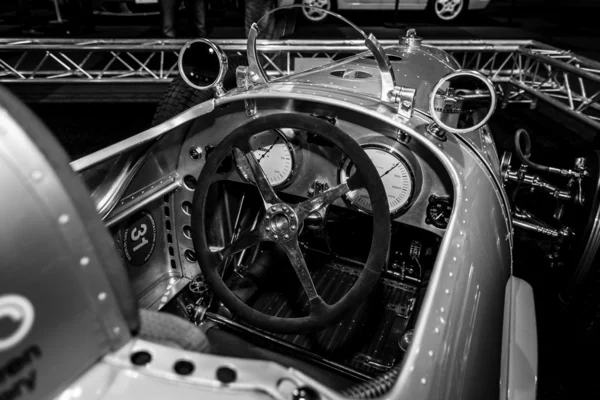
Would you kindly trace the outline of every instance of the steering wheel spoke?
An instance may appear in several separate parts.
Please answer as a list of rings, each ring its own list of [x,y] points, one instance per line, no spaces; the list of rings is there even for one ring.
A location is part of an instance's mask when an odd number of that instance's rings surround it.
[[[229,257],[238,253],[250,247],[258,244],[263,241],[266,241],[267,239],[263,234],[259,225],[253,229],[246,231],[238,236],[236,240],[228,246],[219,252],[224,262],[228,257]]]
[[[273,204],[281,202],[281,201],[275,193],[274,190],[269,182],[267,177],[251,149],[249,149],[245,152],[238,148],[234,148],[234,156],[239,166],[246,175],[254,178],[254,183],[258,189],[262,198],[266,208]]]
[[[355,173],[346,181],[330,189],[329,189],[318,195],[300,203],[295,206],[295,211],[298,217],[299,221],[304,221],[308,215],[324,207],[331,205],[336,200],[350,191],[358,189],[362,187],[362,181],[359,174]]]
[[[296,238],[294,238],[286,242],[279,243],[288,257],[295,272],[299,279],[304,291],[307,295],[311,306],[311,313],[315,308],[315,304],[325,303],[323,301],[317,292],[298,242]]]

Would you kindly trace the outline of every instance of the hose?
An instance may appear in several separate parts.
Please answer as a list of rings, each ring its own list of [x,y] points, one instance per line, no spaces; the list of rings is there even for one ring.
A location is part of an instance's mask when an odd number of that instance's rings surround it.
[[[400,373],[401,368],[401,364],[397,364],[386,372],[371,380],[370,381],[355,385],[342,391],[342,395],[357,399],[371,399],[380,397],[387,393],[394,385]]]
[[[525,164],[534,169],[545,172],[549,172],[549,167],[538,164],[531,161],[529,159],[531,155],[531,141],[529,135],[527,131],[523,129],[518,129],[515,135],[515,150],[521,162]],[[521,140],[522,136],[525,140],[525,151],[522,150],[521,145]]]

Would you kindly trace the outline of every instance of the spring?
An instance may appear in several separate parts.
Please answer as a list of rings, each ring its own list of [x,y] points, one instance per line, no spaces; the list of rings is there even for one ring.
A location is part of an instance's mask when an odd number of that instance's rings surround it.
[[[400,365],[397,365],[388,371],[369,381],[351,387],[341,392],[345,396],[357,399],[370,399],[379,397],[385,394],[392,388],[400,373]]]

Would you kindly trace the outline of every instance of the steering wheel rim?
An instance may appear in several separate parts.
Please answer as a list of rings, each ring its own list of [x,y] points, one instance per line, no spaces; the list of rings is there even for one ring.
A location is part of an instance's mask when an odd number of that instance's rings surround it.
[[[238,127],[220,142],[212,151],[199,175],[192,205],[192,238],[200,266],[207,281],[218,298],[236,315],[259,328],[278,333],[300,333],[322,328],[342,318],[345,314],[364,300],[378,281],[388,257],[391,235],[389,207],[384,187],[377,170],[368,156],[357,142],[337,127],[321,119],[303,114],[290,112],[272,114],[256,118]],[[370,251],[365,265],[353,287],[336,304],[327,304],[317,293],[300,249],[297,238],[300,225],[309,214],[332,203],[347,192],[361,187],[365,188],[370,196],[373,212],[373,234]],[[329,140],[348,156],[358,171],[345,182],[330,189],[321,194],[296,204],[287,204],[280,200],[268,182],[250,146],[250,138],[258,133],[283,127],[308,131]],[[276,242],[286,253],[310,303],[310,315],[294,318],[283,318],[268,315],[255,310],[240,300],[227,286],[217,271],[221,262],[240,251],[263,241]],[[221,162],[232,152],[240,163],[252,173],[266,208],[265,215],[256,228],[239,235],[236,241],[219,252],[212,252],[209,247],[204,222],[209,188]],[[284,224],[286,231],[277,230],[279,225],[272,223],[276,220]]]

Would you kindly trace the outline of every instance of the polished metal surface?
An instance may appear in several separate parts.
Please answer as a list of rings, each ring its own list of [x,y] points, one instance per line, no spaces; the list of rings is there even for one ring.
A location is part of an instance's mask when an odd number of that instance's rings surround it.
[[[533,289],[528,283],[519,278],[512,276],[506,284],[502,347],[502,362],[500,384],[500,400],[533,400],[537,398],[538,362],[537,330]]]
[[[1,221],[4,233],[0,242],[0,315],[5,329],[0,340],[0,363],[2,367],[0,396],[12,399],[14,393],[22,393],[30,398],[44,398],[57,395],[71,382],[81,375],[105,354],[122,346],[130,339],[129,327],[124,319],[112,285],[105,271],[110,270],[106,263],[118,262],[118,257],[103,259],[89,230],[91,221],[82,220],[80,201],[92,201],[85,198],[75,198],[66,189],[57,169],[67,167],[66,156],[46,147],[40,152],[42,131],[27,132],[6,108],[0,106],[0,184],[4,188],[0,200]],[[30,120],[20,122],[28,125],[30,129],[42,129]],[[3,93],[3,102],[17,102]]]
[[[116,352],[103,358],[80,378],[61,393],[53,393],[55,400],[74,400],[78,398],[93,400],[114,400],[126,398],[148,398],[161,399],[165,398],[192,399],[217,396],[222,399],[264,399],[287,400],[295,389],[307,385],[318,391],[323,399],[341,398],[334,392],[299,371],[270,362],[245,359],[229,358],[225,361],[218,356],[187,351],[138,339],[134,339]],[[217,379],[216,371],[224,366],[236,371],[236,380],[225,385]],[[149,363],[139,366],[132,363],[131,355],[146,351],[151,357]],[[191,371],[187,374],[178,374],[173,367],[181,360],[191,364]]]
[[[125,199],[121,201],[119,205],[108,216],[106,220],[106,226],[111,227],[121,222],[132,214],[160,198],[173,192],[181,187],[182,183],[178,176],[174,175],[160,180],[154,184],[152,184],[145,190],[141,190]]]

